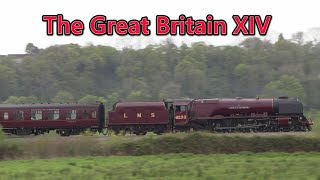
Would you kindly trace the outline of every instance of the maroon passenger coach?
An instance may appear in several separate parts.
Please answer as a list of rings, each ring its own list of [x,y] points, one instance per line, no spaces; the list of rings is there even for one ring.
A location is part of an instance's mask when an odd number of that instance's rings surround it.
[[[39,103],[37,104],[0,104],[0,123],[4,132],[11,134],[23,135],[36,134],[34,135],[42,134],[51,130],[56,130],[57,133],[63,136],[78,134],[88,129],[92,131],[102,131],[105,125],[105,116],[104,105],[100,103],[66,103],[62,104],[56,103],[48,104]]]

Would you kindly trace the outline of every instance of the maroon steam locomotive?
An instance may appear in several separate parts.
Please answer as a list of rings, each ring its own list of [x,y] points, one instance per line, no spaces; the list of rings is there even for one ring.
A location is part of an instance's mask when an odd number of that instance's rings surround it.
[[[149,103],[144,103],[140,104],[140,108],[136,108],[135,103],[129,102],[122,102],[115,104],[113,111],[109,112],[109,121],[107,128],[116,132],[123,131],[138,134],[144,134],[147,132],[154,132],[158,134],[163,132],[174,131],[203,130],[208,130],[216,132],[231,132],[235,131],[246,132],[256,131],[265,132],[290,131],[304,131],[311,130],[312,121],[303,115],[303,104],[296,99],[284,97],[274,99],[246,98],[224,99],[168,99],[155,104]]]
[[[41,104],[0,105],[0,123],[4,131],[10,134],[24,135],[27,134],[41,134],[54,130],[59,134],[63,136],[78,134],[88,129],[94,132],[104,132],[105,129],[116,133],[125,132],[141,135],[151,132],[158,134],[175,131],[203,130],[207,130],[215,132],[257,132],[298,131],[304,131],[311,130],[312,121],[303,115],[303,104],[294,98],[281,97],[273,99],[246,98],[222,99],[168,99],[161,102],[117,102],[108,114],[108,118],[105,118],[105,111],[103,103]]]

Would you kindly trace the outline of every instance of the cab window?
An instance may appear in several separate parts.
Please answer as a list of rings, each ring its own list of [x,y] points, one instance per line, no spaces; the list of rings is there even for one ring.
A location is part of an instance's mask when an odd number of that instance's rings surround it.
[[[167,104],[166,102],[166,108],[169,110],[173,110],[173,103],[168,102]]]
[[[186,110],[186,106],[176,106],[176,112],[185,112]]]

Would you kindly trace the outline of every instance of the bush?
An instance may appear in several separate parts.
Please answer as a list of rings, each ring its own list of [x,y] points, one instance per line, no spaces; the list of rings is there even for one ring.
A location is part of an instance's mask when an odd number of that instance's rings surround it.
[[[203,154],[208,154],[221,153],[226,154],[243,152],[244,153],[273,152],[302,152],[320,151],[320,140],[317,136],[293,135],[258,135],[222,134],[198,133],[185,133],[167,134],[160,136],[156,136],[148,135],[143,137],[131,136],[111,136],[107,137],[97,136],[50,137],[45,136],[28,139],[20,138],[14,143],[9,140],[0,142],[0,147],[1,159],[8,158],[48,158],[66,156],[99,156],[122,155],[148,155],[159,154],[180,153]]]

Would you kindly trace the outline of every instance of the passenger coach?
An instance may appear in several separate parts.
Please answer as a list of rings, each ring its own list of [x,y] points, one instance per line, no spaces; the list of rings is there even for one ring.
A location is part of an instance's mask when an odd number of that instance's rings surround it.
[[[60,104],[56,103],[50,104],[40,104],[0,104],[0,123],[2,127],[3,131],[9,134],[26,135],[32,134],[37,135],[42,134],[51,130],[56,130],[57,133],[63,136],[78,134],[88,129],[92,131],[101,131],[105,125],[105,116],[104,105],[100,103],[68,103]]]

